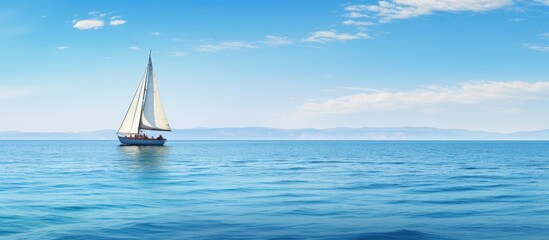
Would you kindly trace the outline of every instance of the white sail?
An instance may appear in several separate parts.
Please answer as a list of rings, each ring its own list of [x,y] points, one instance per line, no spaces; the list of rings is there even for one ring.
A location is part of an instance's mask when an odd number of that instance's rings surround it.
[[[142,78],[142,79],[137,89],[129,108],[123,121],[118,131],[119,134],[124,134],[128,135],[133,134],[137,134],[139,131],[141,116],[143,105],[143,99],[144,89],[147,77],[147,70]]]
[[[163,106],[160,96],[158,88],[153,69],[151,58],[149,56],[149,61],[147,69],[147,80],[145,98],[143,105],[143,107],[140,128],[148,130],[171,131]]]

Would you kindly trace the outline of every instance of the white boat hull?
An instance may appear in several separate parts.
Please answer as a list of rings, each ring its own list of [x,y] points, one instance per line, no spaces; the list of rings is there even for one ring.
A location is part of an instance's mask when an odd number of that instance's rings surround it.
[[[162,140],[156,139],[143,139],[124,137],[118,136],[118,138],[122,145],[144,145],[159,146],[163,146],[167,140],[165,139],[160,139]]]

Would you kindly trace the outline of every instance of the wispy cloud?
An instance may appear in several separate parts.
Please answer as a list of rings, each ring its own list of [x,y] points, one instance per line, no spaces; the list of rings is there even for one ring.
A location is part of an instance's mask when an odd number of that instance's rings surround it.
[[[30,95],[31,95],[35,92],[31,89],[25,89],[21,88],[17,89],[12,89],[3,87],[1,88],[0,89],[0,100],[7,99],[22,97]]]
[[[546,5],[549,5],[549,0],[536,0],[536,2],[542,3]]]
[[[226,50],[237,49],[257,48],[257,46],[253,44],[247,42],[239,41],[226,41],[228,42],[223,42],[215,44],[207,44],[201,45],[196,48],[197,51],[206,52],[217,52]]]
[[[101,17],[101,18],[106,16],[108,15],[107,13],[103,13],[98,11],[91,11],[87,13],[89,14],[88,15],[92,16]]]
[[[368,16],[378,19],[381,23],[399,19],[404,19],[431,14],[438,11],[453,12],[466,11],[481,12],[495,9],[512,4],[512,0],[389,0],[385,1],[380,1],[376,4],[370,5],[365,4],[351,5],[345,7],[345,10],[350,12],[346,15],[350,17],[357,16],[365,17]]]
[[[376,24],[372,22],[362,21],[347,20],[343,22],[344,25],[348,25],[361,26],[371,26]]]
[[[523,44],[523,47],[534,50],[539,51],[540,51],[544,52],[549,51],[549,45],[543,46],[531,44]]]
[[[169,51],[169,56],[174,57],[182,57],[186,55],[186,52],[182,51],[179,51],[175,50],[170,52]]]
[[[348,13],[344,15],[349,18],[370,18],[370,16],[366,14],[357,12],[348,12]]]
[[[327,31],[322,31],[312,32],[309,37],[303,39],[303,42],[311,42],[324,43],[332,41],[345,41],[361,39],[367,39],[371,38],[368,34],[361,32],[355,33],[357,34],[342,33],[338,33],[334,30],[331,30]]]
[[[129,49],[135,51],[141,51],[141,48],[140,48],[136,46],[130,46]]]
[[[380,92],[380,90],[371,88],[355,87],[341,87],[341,89],[345,90],[349,90],[365,92]]]
[[[111,20],[109,23],[109,25],[113,26],[117,26],[122,25],[126,23],[126,21],[121,19],[114,19],[116,20]]]
[[[95,29],[99,29],[104,26],[104,22],[102,20],[96,19],[87,19],[85,20],[76,20],[74,23],[73,27],[80,30]]]
[[[161,36],[161,33],[159,32],[151,32],[151,35],[156,36],[156,37]]]
[[[266,35],[268,36],[265,36],[265,40],[259,42],[261,43],[270,46],[280,46],[289,45],[293,44],[293,41],[286,37],[282,37],[270,35]]]
[[[442,87],[432,86],[417,90],[397,92],[383,91],[372,93],[365,93],[350,95],[318,102],[308,102],[301,106],[302,111],[324,114],[343,114],[373,110],[385,110],[418,106],[420,107],[431,106],[438,104],[450,103],[455,104],[474,104],[491,101],[508,99],[519,100],[523,100],[546,97],[549,93],[549,82],[536,82],[532,83],[524,82],[498,82],[489,81],[485,82],[470,82],[464,83],[456,87]]]
[[[69,46],[61,45],[63,46],[57,46],[56,49],[59,50],[64,50],[69,48]]]

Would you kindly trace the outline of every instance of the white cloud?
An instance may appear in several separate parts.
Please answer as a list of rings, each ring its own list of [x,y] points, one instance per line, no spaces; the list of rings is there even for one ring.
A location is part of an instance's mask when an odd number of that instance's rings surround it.
[[[109,23],[109,25],[114,26],[122,25],[126,23],[126,21],[121,19],[113,19],[115,20],[111,20]]]
[[[170,53],[169,51],[169,56],[174,57],[182,57],[186,55],[186,52],[180,51],[171,51]]]
[[[335,30],[331,30],[329,31],[322,31],[312,32],[309,37],[308,37],[302,40],[305,42],[311,42],[324,43],[332,41],[345,41],[361,39],[367,39],[371,38],[368,34],[361,32],[355,34],[343,33],[338,34]]]
[[[141,48],[140,48],[136,46],[130,46],[129,49],[135,51],[141,51]]]
[[[419,107],[427,107],[439,104],[449,103],[458,104],[474,104],[498,100],[522,100],[546,97],[549,93],[549,82],[537,82],[533,83],[523,82],[497,82],[489,81],[487,82],[470,82],[464,83],[456,87],[439,87],[433,86],[417,90],[397,92],[385,91],[370,93],[365,93],[350,95],[319,102],[308,102],[302,105],[302,111],[325,114],[342,114],[366,111],[371,110],[385,110],[418,106]]]
[[[410,18],[433,13],[438,11],[453,12],[466,11],[481,12],[495,9],[512,4],[512,0],[390,0],[386,1],[379,1],[377,5],[366,5],[362,4],[358,5],[351,5],[344,8],[351,13],[366,15],[369,14],[376,17],[381,22],[388,22],[392,20]]]
[[[107,17],[107,16],[113,14],[114,12],[107,13],[103,13],[96,11],[91,11],[87,13],[94,18],[90,19],[78,20],[73,20],[73,27],[81,30],[92,29],[99,29],[105,26],[106,22],[111,26],[117,26],[125,24],[127,21],[119,18],[122,17],[118,15],[116,16],[111,16],[110,18],[110,22]],[[107,20],[103,19],[107,18]]]
[[[537,2],[542,3],[546,5],[549,5],[549,0],[537,0]]]
[[[99,29],[104,26],[104,22],[102,20],[94,19],[88,19],[86,20],[76,20],[73,26],[73,27],[81,30],[94,29]]]
[[[151,35],[159,37],[157,36],[161,36],[161,33],[159,32],[151,32]]]
[[[56,49],[59,50],[64,50],[69,48],[69,46],[63,46],[65,45],[61,46],[57,46]]]
[[[269,46],[281,46],[294,44],[292,43],[294,42],[286,37],[281,37],[270,35],[265,36],[265,41],[259,41],[262,43]]]
[[[358,21],[351,20],[347,20],[343,22],[344,25],[348,25],[361,26],[371,26],[376,24],[372,22]]]
[[[239,41],[226,41],[228,42],[223,42],[216,44],[207,44],[201,45],[196,48],[197,51],[206,52],[217,52],[225,50],[235,49],[256,48],[257,48],[257,46],[250,43]]]
[[[524,47],[530,49],[538,51],[540,51],[544,52],[549,51],[549,45],[543,46],[531,44],[523,44]]]

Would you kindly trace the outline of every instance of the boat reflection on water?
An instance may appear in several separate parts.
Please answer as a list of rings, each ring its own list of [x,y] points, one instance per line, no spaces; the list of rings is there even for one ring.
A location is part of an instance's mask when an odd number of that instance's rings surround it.
[[[165,161],[166,156],[169,154],[169,146],[158,147],[160,146],[140,146],[124,145],[120,145],[118,148],[124,160],[129,161],[137,166],[136,167],[147,170],[153,170],[157,169],[162,166]]]

